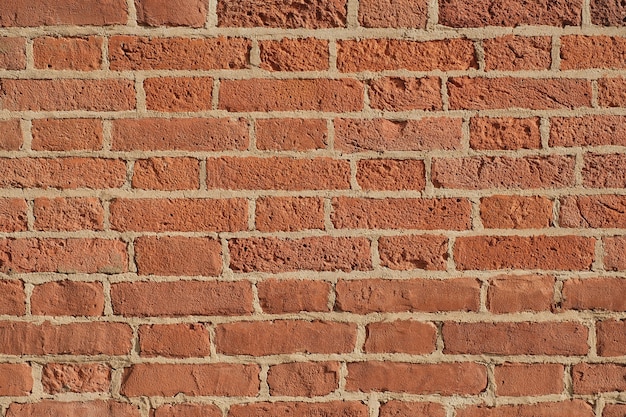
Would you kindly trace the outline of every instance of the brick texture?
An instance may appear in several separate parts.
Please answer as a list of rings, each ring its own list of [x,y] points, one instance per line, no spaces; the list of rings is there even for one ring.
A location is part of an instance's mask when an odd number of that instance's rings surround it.
[[[0,0],[0,417],[625,417],[626,378],[626,0]]]

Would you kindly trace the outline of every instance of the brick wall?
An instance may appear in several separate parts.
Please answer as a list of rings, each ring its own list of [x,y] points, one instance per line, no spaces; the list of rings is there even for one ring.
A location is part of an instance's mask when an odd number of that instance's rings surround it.
[[[625,417],[626,413],[626,76],[626,4],[613,0],[0,0],[0,417],[281,417]]]

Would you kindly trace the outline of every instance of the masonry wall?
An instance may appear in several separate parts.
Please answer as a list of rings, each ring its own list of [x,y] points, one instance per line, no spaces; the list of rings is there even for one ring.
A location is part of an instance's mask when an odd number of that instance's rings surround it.
[[[0,0],[0,417],[281,417],[625,417],[626,413],[626,75],[626,4],[615,0]]]

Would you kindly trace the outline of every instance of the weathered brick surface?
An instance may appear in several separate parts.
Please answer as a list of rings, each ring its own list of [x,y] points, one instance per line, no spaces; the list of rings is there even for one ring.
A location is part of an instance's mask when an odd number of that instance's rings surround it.
[[[623,417],[626,385],[626,8],[623,0],[0,0],[0,417]]]

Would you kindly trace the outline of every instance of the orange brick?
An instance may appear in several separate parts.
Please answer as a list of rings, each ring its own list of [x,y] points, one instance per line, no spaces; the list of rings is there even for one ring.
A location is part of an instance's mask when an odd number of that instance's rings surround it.
[[[622,37],[596,36],[569,35],[561,37],[560,57],[561,59],[561,69],[567,70],[572,69],[598,68],[607,69],[622,69],[626,68],[626,63],[623,58],[626,53],[626,39]]]
[[[42,379],[42,384],[46,393],[51,394],[55,394],[69,392],[81,393],[92,392],[109,392],[111,384],[111,370],[109,366],[102,364],[83,364],[49,363],[43,366]]]
[[[445,236],[429,235],[411,235],[406,236],[381,237],[379,240],[379,252],[382,266],[395,270],[410,270],[414,269],[433,270],[446,270],[448,255],[448,240]]]
[[[551,49],[552,43],[550,37],[526,37],[509,35],[482,41],[485,57],[485,68],[487,71],[494,70],[509,71],[526,70],[546,70],[550,68],[552,60],[551,57]]]
[[[418,417],[446,417],[446,412],[443,406],[437,403],[426,403],[392,400],[381,404],[379,415],[381,417],[411,416]]]
[[[626,270],[626,237],[622,236],[617,236],[613,237],[607,237],[603,239],[603,243],[605,252],[604,262],[606,270]]]
[[[538,118],[519,119],[511,118],[497,118],[473,117],[470,123],[470,145],[472,149],[483,150],[507,150],[530,149],[538,149],[541,147],[540,122]]]
[[[327,125],[326,120],[314,119],[259,119],[255,121],[256,139],[256,145],[259,150],[283,150],[302,151],[320,149],[324,149],[327,145],[328,138]]]
[[[23,141],[21,128],[19,120],[15,119],[13,120],[0,121],[0,131],[3,133],[0,136],[0,150],[7,151],[16,151],[20,149],[22,145]],[[0,59],[2,56],[0,54]]]
[[[371,323],[367,325],[366,330],[367,334],[364,349],[365,353],[404,353],[420,355],[431,353],[436,349],[436,327],[431,323],[424,323],[415,321],[400,320],[391,322],[381,322]]]
[[[171,317],[193,315],[242,315],[251,314],[253,310],[252,304],[253,300],[251,285],[247,282],[184,281],[172,282],[151,282],[132,282],[116,283],[111,286],[111,297],[114,314],[133,317],[166,316]],[[158,299],[158,303],[153,302]]]
[[[4,199],[0,199],[0,232],[13,232],[26,231],[28,227],[28,222],[27,215],[28,207],[26,201],[23,199]]]
[[[51,400],[45,400],[35,403],[14,403],[9,406],[7,413],[7,417],[26,417],[49,414],[50,415],[59,415],[77,417],[86,417],[90,415],[96,415],[100,417],[116,417],[122,415],[126,417],[141,417],[139,406],[123,402],[97,400],[81,402],[59,402]]]
[[[614,356],[621,356],[626,355],[626,321],[622,320],[609,320],[600,321],[596,324],[597,342],[597,348],[598,354],[605,357]]]
[[[604,115],[596,115],[592,116],[585,116],[564,118],[550,118],[550,133],[549,146],[592,146],[611,145],[626,146],[626,117],[622,116]]]
[[[40,69],[63,70],[72,70],[87,71],[100,69],[102,62],[102,38],[93,36],[87,37],[58,38],[54,37],[41,37],[34,39],[33,45],[34,63],[36,68]]]
[[[387,0],[361,0],[359,4],[359,12],[358,16],[360,24],[365,27],[371,28],[380,27],[407,28],[425,29],[427,21],[427,14],[428,2],[424,0],[415,1],[411,0],[403,0],[399,1]]]
[[[94,150],[98,150],[102,148],[103,144],[103,134],[102,121],[95,119],[37,119],[32,121],[32,142],[31,146],[33,150],[48,151]]]
[[[221,246],[219,242],[210,238],[190,237],[156,237],[146,236],[137,238],[135,242],[135,257],[139,275],[192,275],[215,276],[219,275],[222,269]]]
[[[0,27],[7,27],[24,26],[28,27],[41,26],[70,25],[103,25],[126,24],[128,11],[126,2],[122,0],[72,0],[60,2],[53,0],[38,0],[35,8],[29,0],[20,0],[8,1],[4,0],[2,4],[3,13],[0,17]]]
[[[626,298],[622,296],[626,290],[626,280],[622,278],[602,278],[591,278],[579,279],[575,278],[564,281],[562,290],[563,296],[562,306],[564,309],[583,310],[626,311]]]
[[[311,237],[299,239],[260,238],[241,238],[229,240],[230,260],[230,267],[236,272],[251,272],[256,271],[273,273],[302,270],[327,271],[337,271],[370,270],[372,266],[371,262],[369,241],[365,238],[331,237]]]
[[[480,214],[484,228],[521,229],[526,229],[545,228],[550,227],[552,220],[553,201],[545,197],[527,197],[498,195],[481,199],[480,204]]]
[[[440,229],[453,230],[468,230],[471,226],[471,204],[467,199],[457,198],[431,199],[370,199],[341,197],[333,199],[333,211],[331,217],[336,228],[369,229],[409,229],[432,230]]]
[[[161,78],[150,78],[145,80],[143,84],[146,95],[146,106],[148,110],[152,110],[166,112],[177,112],[210,110],[212,107],[212,95],[213,79],[205,77],[181,77],[177,78],[167,77]]]
[[[457,70],[465,70],[477,67],[473,44],[469,39],[451,39],[421,42],[417,41],[389,39],[364,39],[362,40],[339,40],[337,47],[337,66],[340,71],[345,72],[378,71],[404,69],[414,71],[425,71],[440,70],[444,71]]]
[[[424,162],[420,160],[402,160],[380,159],[367,159],[357,161],[357,168],[356,179],[363,190],[387,190],[391,191],[398,190],[424,190],[426,181],[425,176],[425,169]]]
[[[368,406],[358,401],[331,401],[329,402],[315,403],[293,402],[265,402],[236,405],[231,406],[227,417],[248,417],[281,416],[303,417],[314,416],[338,416],[365,417],[369,416]]]
[[[327,322],[321,321],[283,320],[268,322],[240,322],[217,325],[215,342],[218,353],[229,355],[247,355],[260,356],[293,353],[317,353],[321,354],[348,353],[354,350],[357,334],[356,325],[351,323]]]
[[[603,78],[598,80],[598,102],[601,107],[622,107],[626,105],[626,79],[622,77],[617,77],[615,78]]]
[[[293,197],[265,197],[256,200],[256,215],[255,224],[257,229],[261,231],[293,231],[311,229],[324,229],[324,207],[323,200],[319,198]]]
[[[31,393],[33,386],[32,370],[28,364],[0,364],[0,395],[5,396],[26,396]]]
[[[187,26],[199,28],[205,25],[208,6],[208,0],[178,0],[176,3],[165,0],[135,0],[135,4],[137,12],[137,21],[140,25],[151,26]]]
[[[270,395],[277,396],[298,396],[313,397],[326,395],[338,389],[339,385],[339,378],[340,364],[336,362],[298,362],[294,363],[286,363],[270,366],[267,377],[268,386],[269,384]]]
[[[505,363],[494,368],[494,375],[496,383],[496,394],[500,396],[532,396],[556,394],[561,394],[564,389],[564,366],[560,364],[529,364]]]
[[[618,364],[593,364],[581,363],[573,366],[572,372],[573,380],[573,390],[575,394],[593,394],[607,392],[623,392],[626,388],[626,366]]]
[[[370,107],[389,111],[424,110],[442,110],[442,105],[440,79],[436,77],[414,78],[402,78],[395,77],[391,78],[381,78],[371,81],[368,92],[370,99]]]
[[[222,417],[222,412],[216,405],[208,404],[166,404],[157,408],[154,412],[154,417],[196,417],[200,416],[205,417]]]
[[[198,160],[193,158],[178,158],[164,157],[162,158],[152,158],[139,160],[135,161],[132,183],[133,188],[161,190],[180,190],[199,189],[200,185],[199,174],[200,169]]]
[[[52,231],[65,230],[73,231],[78,230],[103,230],[104,210],[100,200],[96,198],[38,198],[34,200],[33,214],[35,218],[34,227],[38,230]]]
[[[343,152],[382,151],[413,151],[443,149],[449,150],[461,148],[462,120],[457,118],[426,118],[417,120],[406,120],[402,121],[379,119],[335,119],[335,147]]]
[[[160,325],[148,325],[140,326],[138,334],[139,335],[140,355],[150,357],[202,357],[210,355],[209,336],[208,331],[202,324],[164,324]]]
[[[0,37],[0,56],[0,69],[13,70],[22,70],[26,68],[26,39],[17,37]]]
[[[58,281],[41,284],[34,287],[31,297],[31,310],[33,315],[66,316],[101,316],[104,312],[104,305],[105,303],[103,285],[98,282],[80,282],[67,280],[65,281]]]
[[[331,286],[329,282],[313,280],[284,280],[270,279],[257,283],[258,294],[260,305],[264,312],[272,314],[291,313],[297,313],[302,311],[329,312],[328,303]]]
[[[26,297],[24,289],[24,284],[18,280],[0,279],[0,314],[20,316],[26,314]]]
[[[496,407],[476,406],[468,406],[457,411],[457,417],[506,417],[529,416],[556,417],[568,417],[572,416],[583,417],[592,417],[595,415],[591,405],[582,400],[573,400],[554,403],[549,403],[543,402],[535,404],[504,405]]]
[[[313,38],[297,39],[292,39],[286,38],[279,41],[269,40],[259,42],[261,64],[261,68],[270,71],[320,71],[327,70],[329,65],[329,54],[328,41]]]
[[[612,154],[595,154],[587,153],[584,158],[584,164],[582,169],[583,181],[584,185],[588,187],[601,188],[626,188],[626,172],[623,168],[626,163],[626,155],[620,153]],[[614,198],[619,201],[619,195]]]
[[[554,301],[554,290],[555,280],[552,276],[529,275],[518,276],[516,275],[508,275],[494,278],[490,282],[487,295],[487,307],[491,313],[502,314],[527,311],[539,312],[542,311],[550,311]]]

